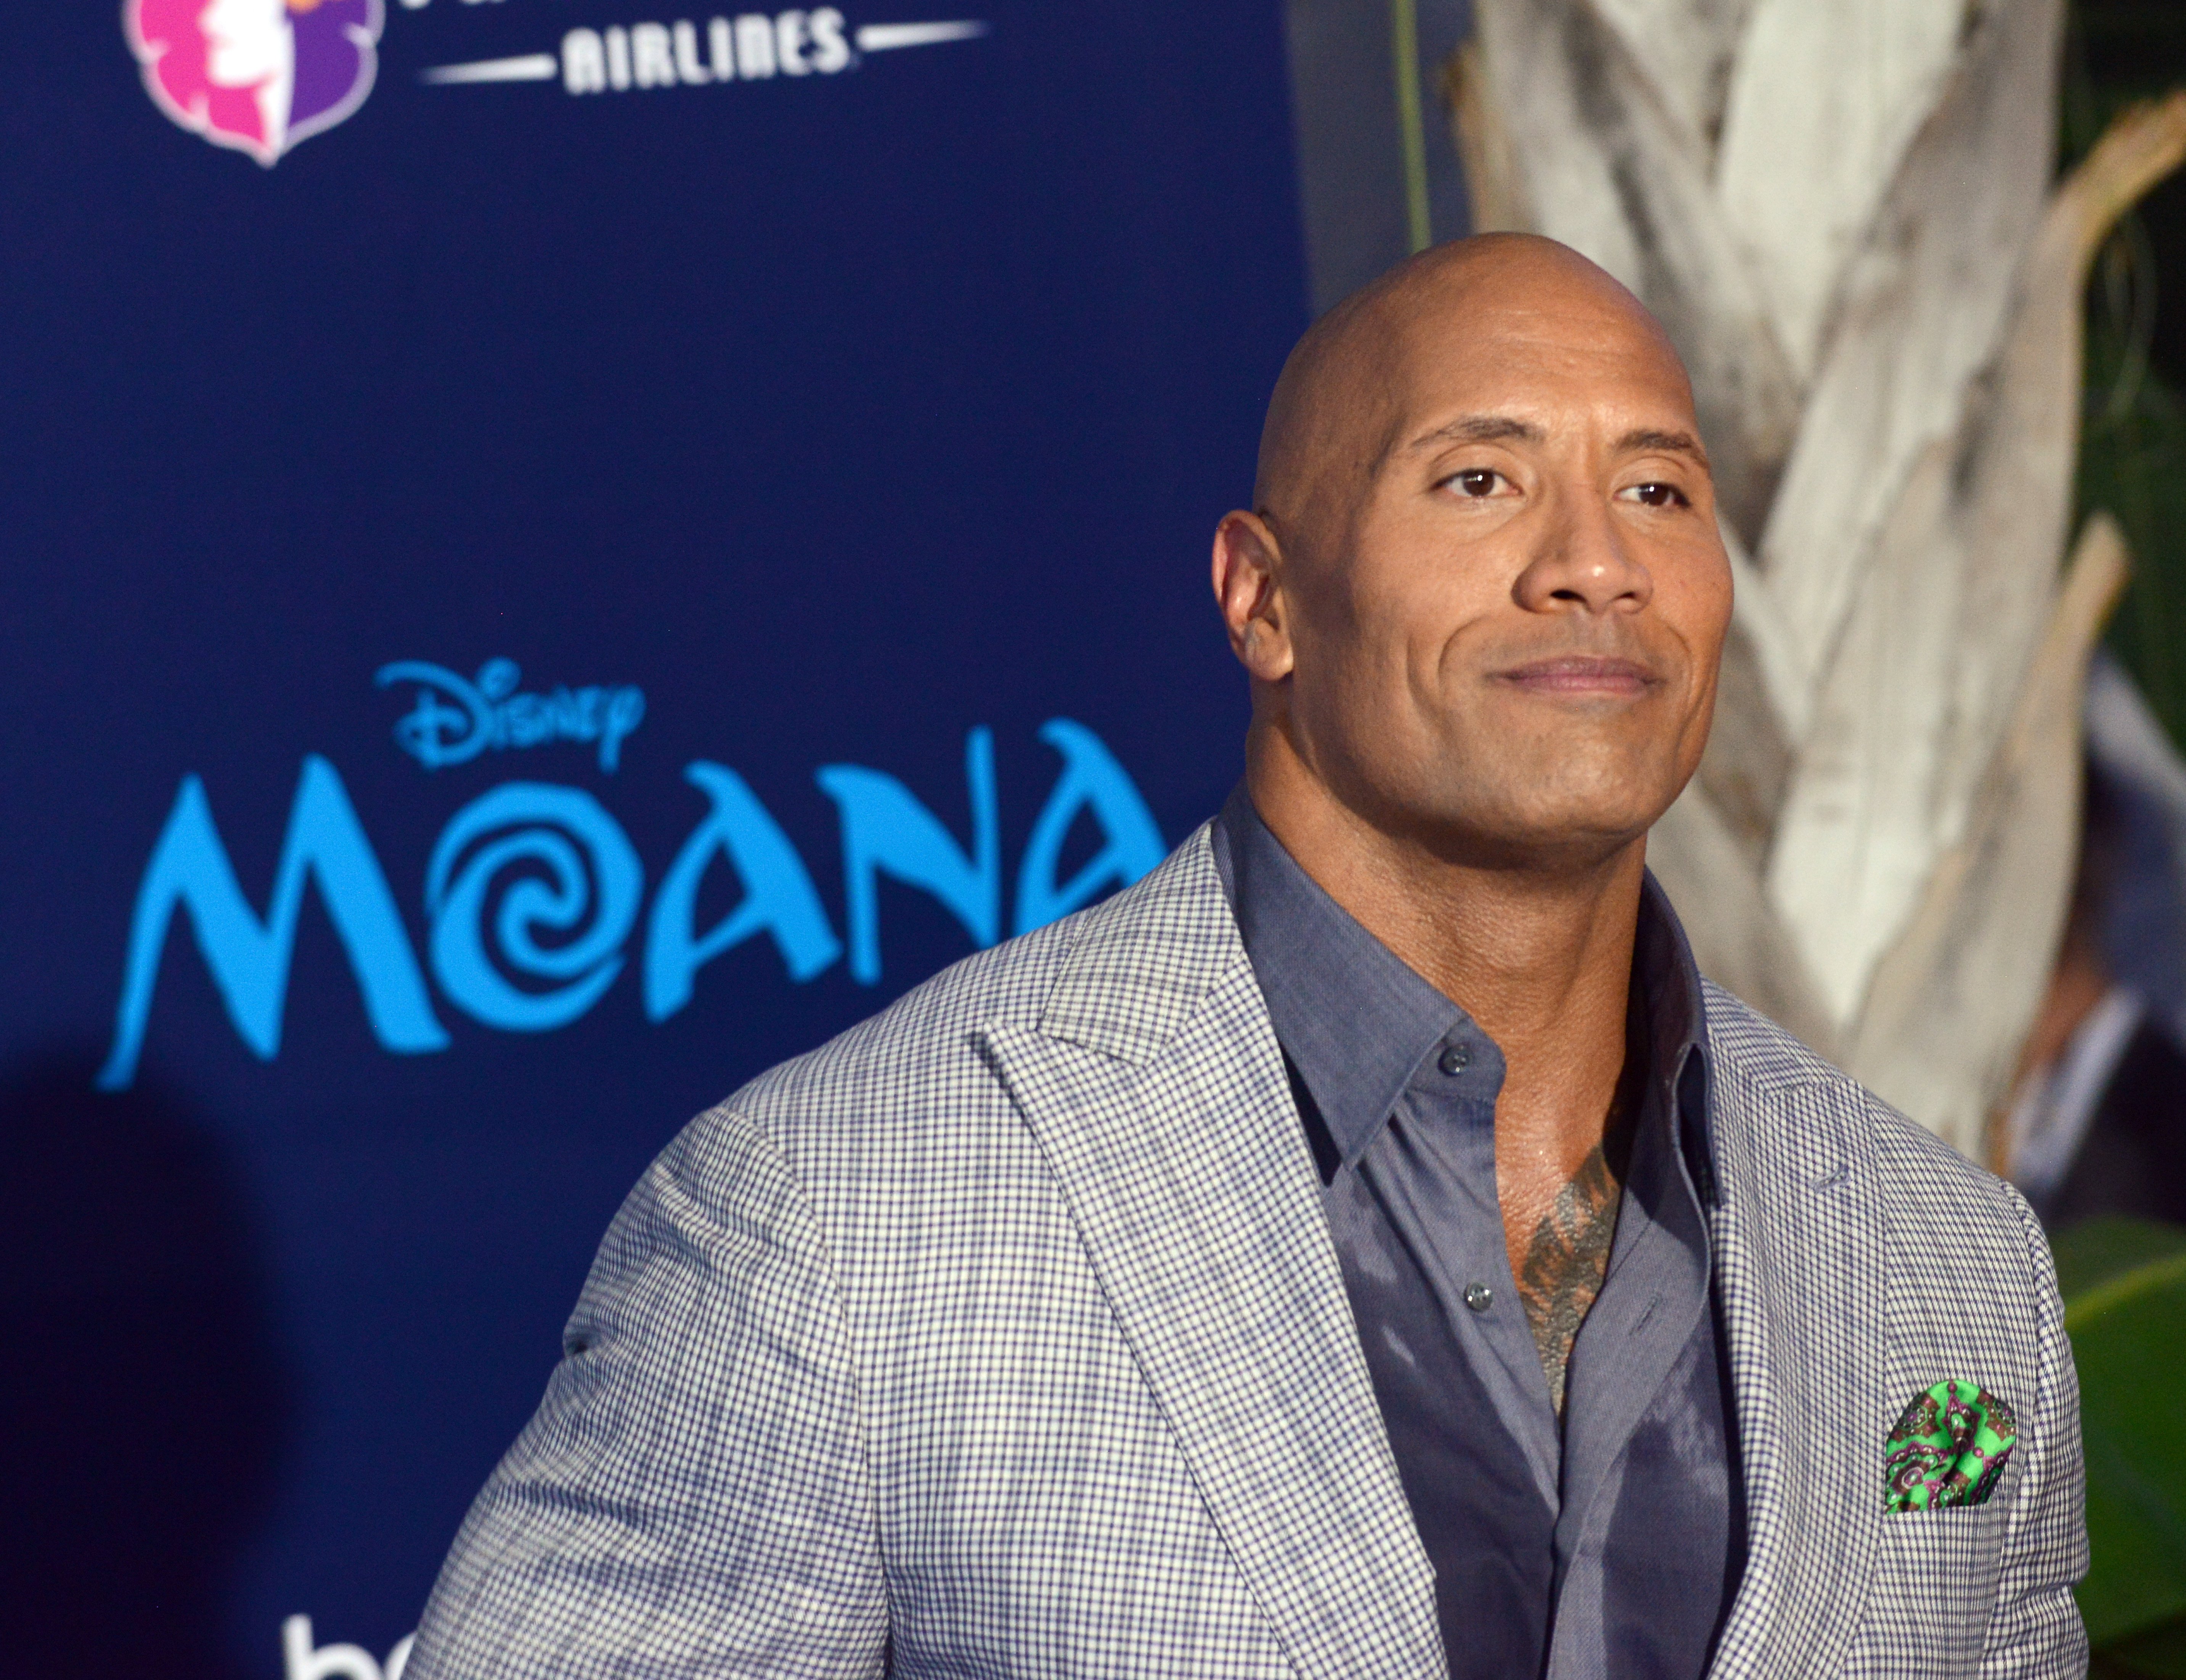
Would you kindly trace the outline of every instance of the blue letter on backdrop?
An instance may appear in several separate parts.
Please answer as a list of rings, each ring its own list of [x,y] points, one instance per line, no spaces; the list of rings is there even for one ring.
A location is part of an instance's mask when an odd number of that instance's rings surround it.
[[[1061,718],[1043,725],[1040,738],[1062,753],[1065,770],[1034,824],[1019,871],[1015,932],[1027,933],[1085,904],[1105,888],[1129,886],[1160,864],[1167,851],[1157,825],[1127,772],[1090,729]],[[1058,886],[1054,876],[1066,837],[1080,810],[1089,813],[1104,831],[1107,843],[1065,884]]]
[[[881,976],[877,875],[883,872],[932,894],[950,910],[982,948],[995,944],[1001,926],[999,835],[991,731],[983,726],[969,731],[966,755],[973,831],[973,849],[968,857],[942,823],[896,778],[857,765],[821,767],[816,778],[840,809],[852,976],[861,983],[874,984]]]
[[[762,930],[771,934],[793,981],[804,983],[823,972],[842,952],[806,870],[790,841],[742,778],[726,766],[701,760],[687,765],[685,777],[709,797],[713,812],[683,845],[656,894],[649,920],[644,970],[645,1011],[655,1022],[677,1012],[690,1001],[694,972],[718,955]],[[745,895],[735,910],[700,938],[693,932],[698,893],[703,876],[716,854],[724,854],[742,880]]]
[[[587,792],[553,785],[513,781],[495,788],[461,809],[444,830],[429,861],[427,884],[433,971],[450,999],[484,1024],[513,1031],[545,1031],[567,1025],[589,1009],[621,971],[619,949],[635,921],[642,888],[642,868],[621,826]],[[519,865],[524,871],[507,885],[487,931],[488,901],[498,876]],[[499,964],[530,979],[562,983],[541,991],[523,990],[503,977]],[[550,948],[537,943],[538,929],[577,936]]]
[[[384,1049],[406,1054],[443,1049],[450,1042],[433,1012],[384,876],[334,767],[321,756],[305,758],[285,835],[267,916],[261,923],[246,901],[213,821],[203,782],[187,776],[143,877],[133,912],[115,1044],[97,1082],[103,1089],[125,1089],[133,1080],[167,932],[177,906],[187,909],[204,957],[239,1035],[261,1060],[277,1055],[296,928],[306,876],[314,880],[358,981],[371,1027]]]

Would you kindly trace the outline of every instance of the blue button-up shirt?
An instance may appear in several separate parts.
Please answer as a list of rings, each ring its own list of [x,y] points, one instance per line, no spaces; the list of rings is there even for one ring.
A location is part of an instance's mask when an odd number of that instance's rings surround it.
[[[1572,1349],[1561,1420],[1511,1270],[1495,1177],[1494,1115],[1505,1068],[1501,1051],[1461,1010],[1390,951],[1310,879],[1260,820],[1241,787],[1214,826],[1214,848],[1322,1175],[1326,1208],[1378,1403],[1415,1523],[1436,1572],[1438,1615],[1452,1680],[1612,1676],[1694,1680],[1704,1673],[1742,1561],[1743,1536],[1729,1375],[1721,1358],[1703,1197],[1713,1196],[1707,1131],[1705,1028],[1699,980],[1680,929],[1651,877],[1643,902],[1632,991],[1633,1051],[1645,1057],[1642,1096],[1606,1275]]]

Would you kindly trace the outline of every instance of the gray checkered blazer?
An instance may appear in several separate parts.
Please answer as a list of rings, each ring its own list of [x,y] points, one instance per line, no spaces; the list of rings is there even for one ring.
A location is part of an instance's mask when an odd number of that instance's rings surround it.
[[[771,1071],[682,1132],[638,1184],[604,1240],[540,1411],[476,1500],[429,1602],[408,1680],[549,1680],[549,1677],[1427,1677],[1443,1672],[1432,1579],[1393,1464],[1275,1040],[1202,831],[1153,875],[1104,904],[961,963],[819,1050]],[[1748,1503],[1749,1562],[1712,1670],[1718,1677],[2078,1675],[2087,1658],[2070,1588],[2084,1566],[2077,1390],[2046,1246],[2023,1202],[1725,994],[1708,994],[1720,1198],[1712,1218]],[[1909,1398],[1944,1377],[1979,1380],[2017,1407],[2022,1442],[1995,1498],[1981,1509],[1884,1516],[1884,1436]]]

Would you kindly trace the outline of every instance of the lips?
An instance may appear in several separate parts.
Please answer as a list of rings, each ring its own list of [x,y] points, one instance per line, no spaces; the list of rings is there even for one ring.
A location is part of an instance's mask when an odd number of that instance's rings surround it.
[[[1661,679],[1647,666],[1628,659],[1603,656],[1571,655],[1531,661],[1496,674],[1497,680],[1538,694],[1596,697],[1637,697],[1657,685]]]

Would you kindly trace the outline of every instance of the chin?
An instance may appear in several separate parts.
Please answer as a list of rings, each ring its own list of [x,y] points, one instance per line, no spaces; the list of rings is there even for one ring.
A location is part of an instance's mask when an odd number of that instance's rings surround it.
[[[1643,837],[1674,798],[1683,782],[1658,778],[1634,779],[1628,761],[1621,775],[1611,777],[1557,775],[1544,779],[1497,778],[1491,773],[1469,775],[1410,806],[1417,826],[1435,851],[1502,868],[1538,863],[1588,865],[1606,860]]]

